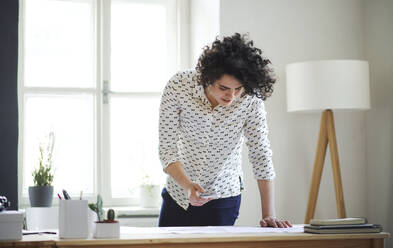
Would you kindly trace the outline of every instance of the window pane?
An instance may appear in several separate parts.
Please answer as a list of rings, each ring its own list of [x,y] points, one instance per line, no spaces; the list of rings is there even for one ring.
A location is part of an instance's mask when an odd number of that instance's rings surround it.
[[[77,196],[82,189],[84,193],[93,193],[94,163],[94,135],[95,131],[94,118],[94,99],[92,95],[63,95],[49,96],[43,95],[39,96],[25,95],[25,111],[23,153],[23,192],[27,195],[27,187],[33,185],[32,174],[33,167],[37,166],[39,154],[39,143],[49,131],[53,131],[55,135],[55,142],[53,160],[53,164],[55,169],[54,184],[55,192],[59,192],[64,189]]]
[[[131,192],[137,192],[135,190],[140,183],[144,175],[149,175],[151,181],[160,184],[164,183],[165,177],[158,156],[158,121],[159,97],[143,97],[137,98],[113,97],[110,99],[111,107],[110,129],[111,133],[111,147],[110,151],[111,161],[111,171],[112,197],[129,197]]]
[[[163,4],[153,3],[149,3],[149,1],[112,1],[111,10],[111,90],[116,91],[151,92],[160,92],[163,88],[171,73],[173,73],[173,58],[176,57],[176,51],[168,50],[169,47],[167,43],[168,36],[173,35],[168,28],[167,6]],[[162,3],[168,2],[166,1],[159,1]]]
[[[95,75],[95,71],[94,12],[94,0],[59,1],[61,0],[25,0],[24,39],[24,82],[26,86],[59,87],[94,87]]]

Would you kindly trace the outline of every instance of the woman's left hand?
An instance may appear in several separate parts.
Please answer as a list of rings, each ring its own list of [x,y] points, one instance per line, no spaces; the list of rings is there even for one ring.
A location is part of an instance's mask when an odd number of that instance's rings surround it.
[[[266,216],[268,217],[264,217],[260,222],[260,226],[263,227],[283,228],[292,227],[292,224],[287,220],[282,220],[275,218],[277,217],[271,216]]]

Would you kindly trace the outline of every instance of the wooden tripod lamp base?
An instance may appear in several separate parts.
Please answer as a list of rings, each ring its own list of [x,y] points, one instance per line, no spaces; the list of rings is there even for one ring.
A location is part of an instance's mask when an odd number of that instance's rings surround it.
[[[315,158],[313,171],[307,207],[306,215],[304,224],[309,224],[311,219],[314,217],[319,188],[326,154],[327,146],[329,144],[332,166],[336,199],[336,203],[338,215],[339,218],[345,218],[346,216],[341,175],[339,163],[338,153],[335,130],[333,114],[332,110],[326,110],[322,113],[317,148]]]

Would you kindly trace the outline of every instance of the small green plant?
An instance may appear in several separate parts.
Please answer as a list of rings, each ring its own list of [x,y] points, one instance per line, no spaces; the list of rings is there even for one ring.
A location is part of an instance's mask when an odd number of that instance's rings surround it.
[[[96,203],[92,203],[88,204],[89,208],[97,214],[98,221],[101,222],[103,221],[103,210],[102,205],[103,207],[103,203],[101,195],[98,194],[97,197],[97,201]]]
[[[39,164],[38,168],[35,168],[32,173],[33,178],[34,186],[51,186],[53,181],[54,176],[53,165],[53,153],[54,143],[55,137],[53,132],[50,132],[46,138],[46,142],[40,142],[39,147]]]
[[[113,209],[109,209],[107,213],[107,220],[112,221],[114,221],[115,217],[115,211]]]
[[[96,213],[98,218],[98,222],[103,223],[109,223],[118,222],[114,220],[115,218],[115,212],[113,209],[109,209],[107,213],[107,218],[105,221],[103,217],[104,216],[103,207],[103,203],[101,195],[98,194],[97,197],[97,202],[95,203],[89,203],[88,205],[90,209]]]

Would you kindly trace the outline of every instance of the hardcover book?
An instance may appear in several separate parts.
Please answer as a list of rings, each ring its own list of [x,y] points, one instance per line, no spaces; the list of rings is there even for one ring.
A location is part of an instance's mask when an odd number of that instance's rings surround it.
[[[359,224],[361,225],[350,225],[350,227],[347,227],[341,226],[337,228],[337,226],[324,226],[320,228],[318,228],[314,226],[305,226],[304,228],[304,232],[308,233],[327,234],[333,234],[354,233],[377,233],[382,231],[382,225],[370,224],[363,225]]]
[[[366,224],[368,219],[361,217],[357,218],[349,218],[331,219],[312,219],[310,222],[311,225],[339,225],[358,224]]]

